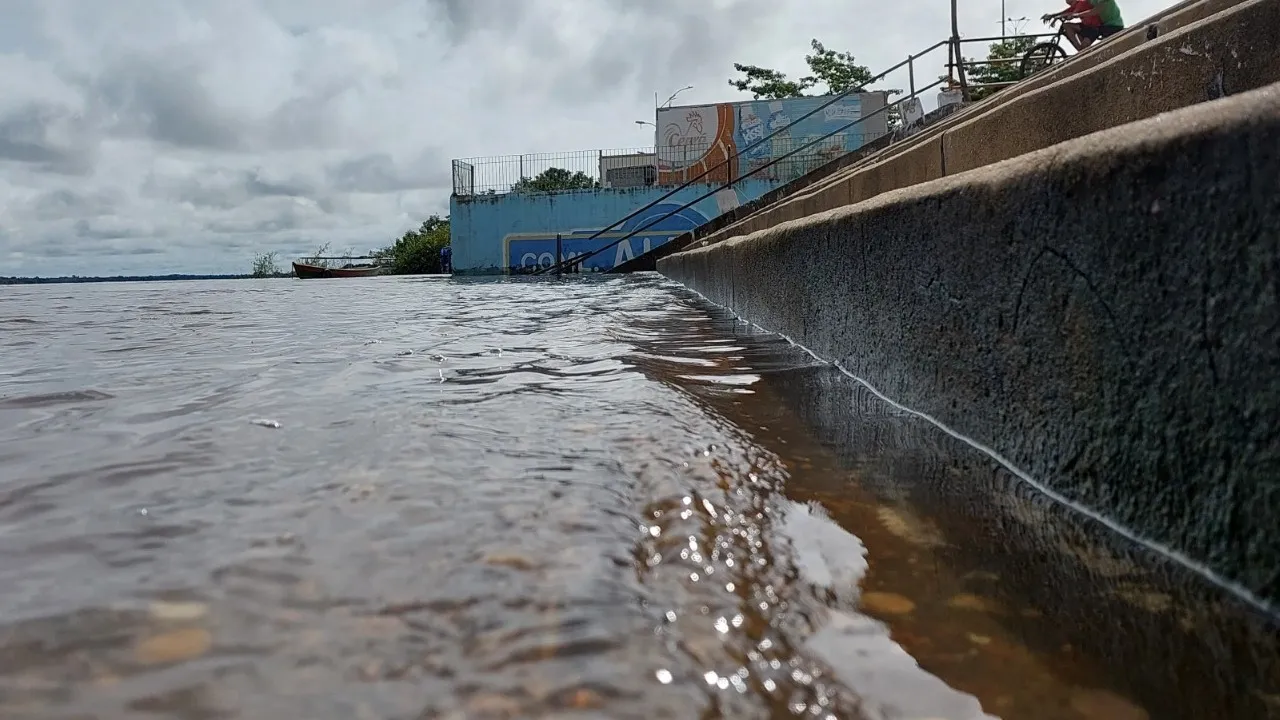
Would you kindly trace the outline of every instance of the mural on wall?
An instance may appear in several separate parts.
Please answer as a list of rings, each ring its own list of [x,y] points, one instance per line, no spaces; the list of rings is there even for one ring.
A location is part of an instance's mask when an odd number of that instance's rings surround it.
[[[714,106],[693,106],[661,109],[657,112],[659,184],[679,184],[710,170],[703,180],[709,183],[726,183],[737,177],[737,147],[734,136],[735,121],[733,107],[728,103]]]
[[[802,146],[861,118],[866,94],[855,94],[844,98],[802,120],[795,120],[830,100],[830,96],[751,101],[715,105],[662,108],[657,111],[659,184],[680,184],[694,179],[707,169],[718,168],[702,179],[708,182],[725,182],[750,172]],[[881,112],[818,143],[750,177],[784,182],[792,180],[864,144],[885,132],[884,116]],[[753,148],[749,147],[770,133],[785,127],[779,134]],[[871,111],[882,106],[882,99]]]
[[[598,250],[642,227],[649,226],[616,245],[585,260],[581,265],[581,272],[603,272],[665,243],[708,222],[711,218],[696,206],[680,209],[684,202],[673,200],[657,204],[628,219],[617,227],[591,240],[591,236],[603,227],[575,229],[561,233],[561,262]],[[556,232],[551,232],[510,233],[503,238],[504,255],[509,269],[520,272],[556,264]],[[709,201],[714,201],[716,209],[712,217],[737,207],[741,202],[738,193],[730,187],[717,192]]]

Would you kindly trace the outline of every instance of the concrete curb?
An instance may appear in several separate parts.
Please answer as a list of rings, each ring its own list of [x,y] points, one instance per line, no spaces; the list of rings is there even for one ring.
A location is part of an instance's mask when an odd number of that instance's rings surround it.
[[[1141,27],[1136,26],[1071,61],[963,110],[934,128],[893,146],[698,240],[692,247],[708,245],[822,211],[863,200],[886,191],[976,168],[1117,125],[1280,81],[1280,55],[1268,49],[1273,30],[1280,30],[1280,0],[1208,0],[1187,6],[1154,24],[1162,30],[1155,40],[1146,41]]]
[[[660,260],[658,270],[767,329],[779,332],[871,383],[886,395],[984,445],[1052,491],[1223,576],[1269,604],[1280,598],[1280,378],[1280,84],[1069,141],[1034,153],[908,188]]]

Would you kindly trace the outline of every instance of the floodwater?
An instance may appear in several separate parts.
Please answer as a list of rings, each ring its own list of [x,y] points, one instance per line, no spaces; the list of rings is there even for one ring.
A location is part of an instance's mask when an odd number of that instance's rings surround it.
[[[455,281],[442,278],[26,286],[0,289],[0,718],[310,718],[783,718],[1116,720],[1280,717],[1277,623],[1180,568],[1059,509],[970,447],[869,395],[860,385],[777,338],[751,329],[652,275],[555,281]]]

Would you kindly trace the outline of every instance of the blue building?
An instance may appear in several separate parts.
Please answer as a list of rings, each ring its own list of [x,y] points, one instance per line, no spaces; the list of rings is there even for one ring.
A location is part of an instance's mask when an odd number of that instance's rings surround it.
[[[520,192],[489,195],[451,197],[451,239],[454,271],[460,274],[489,274],[526,271],[555,264],[556,236],[560,233],[562,260],[595,251],[639,229],[633,236],[583,262],[582,272],[601,272],[645,252],[699,226],[718,215],[771,189],[777,183],[748,179],[732,189],[725,189],[685,209],[680,207],[715,187],[696,184],[628,219],[615,228],[591,240],[592,235],[669,192],[668,187],[614,188],[526,194]]]

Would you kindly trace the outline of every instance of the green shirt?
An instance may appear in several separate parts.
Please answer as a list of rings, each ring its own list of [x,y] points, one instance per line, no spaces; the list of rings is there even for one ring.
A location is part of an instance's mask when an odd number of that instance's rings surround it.
[[[1110,26],[1121,27],[1125,26],[1116,0],[1097,0],[1093,5],[1099,16],[1103,25]]]

